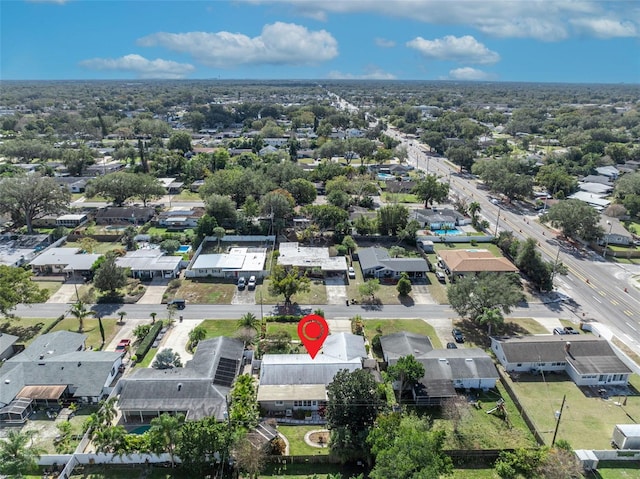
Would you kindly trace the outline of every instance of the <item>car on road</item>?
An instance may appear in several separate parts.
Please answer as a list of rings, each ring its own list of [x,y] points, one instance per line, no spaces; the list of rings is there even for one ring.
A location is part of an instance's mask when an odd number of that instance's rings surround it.
[[[355,269],[351,266],[348,269],[348,277],[351,279],[355,279],[356,277]]]
[[[446,282],[446,278],[445,274],[441,271],[436,271],[435,274],[437,278],[441,283],[445,283]]]
[[[246,278],[242,276],[238,278],[237,285],[238,290],[244,290],[246,286]]]
[[[167,307],[175,307],[175,308],[180,310],[185,309],[186,305],[186,300],[182,299],[175,299],[173,300],[172,300],[167,303]]]
[[[247,285],[248,290],[254,290],[256,287],[256,276],[250,276]]]
[[[446,349],[456,349],[458,348],[456,344],[457,343],[452,342],[448,342],[446,345]]]
[[[465,339],[463,334],[461,330],[455,327],[452,331],[452,335],[456,343],[464,343]]]
[[[131,340],[129,339],[121,339],[119,343],[117,345],[115,349],[118,352],[125,352],[129,350],[131,344]]]

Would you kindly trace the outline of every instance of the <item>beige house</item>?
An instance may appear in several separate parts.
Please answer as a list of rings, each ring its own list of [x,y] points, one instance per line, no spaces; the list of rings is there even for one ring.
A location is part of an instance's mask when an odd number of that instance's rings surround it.
[[[461,275],[473,275],[484,272],[509,273],[516,273],[519,271],[517,267],[507,259],[503,257],[496,257],[490,251],[482,249],[470,249],[466,250],[439,251],[440,260],[445,270],[451,278],[455,278]]]

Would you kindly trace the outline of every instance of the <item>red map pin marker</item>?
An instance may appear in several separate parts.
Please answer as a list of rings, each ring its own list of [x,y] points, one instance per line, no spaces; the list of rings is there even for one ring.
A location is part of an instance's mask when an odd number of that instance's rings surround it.
[[[311,314],[303,317],[298,324],[298,333],[299,337],[312,359],[317,355],[329,333],[329,329],[326,320],[320,316],[315,314]]]

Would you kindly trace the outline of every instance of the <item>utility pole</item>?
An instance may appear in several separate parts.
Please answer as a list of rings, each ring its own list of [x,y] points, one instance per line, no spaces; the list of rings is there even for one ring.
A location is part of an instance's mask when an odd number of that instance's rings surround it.
[[[555,443],[562,415],[563,410],[565,403],[566,398],[566,394],[564,394],[562,402],[561,407],[558,413],[557,412],[556,424],[552,441],[551,446],[553,447]]]
[[[497,238],[498,236],[498,231],[500,216],[501,209],[501,205],[498,205],[498,211],[496,224],[494,237]]]
[[[553,282],[556,272],[557,266],[558,266],[560,251],[560,247],[558,247],[558,251],[554,262],[551,277],[551,287],[553,290]]]

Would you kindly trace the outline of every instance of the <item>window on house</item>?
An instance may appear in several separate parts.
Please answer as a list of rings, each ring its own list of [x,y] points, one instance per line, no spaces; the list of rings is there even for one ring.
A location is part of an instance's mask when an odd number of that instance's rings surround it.
[[[278,406],[284,406],[284,401],[275,401],[275,405]]]

